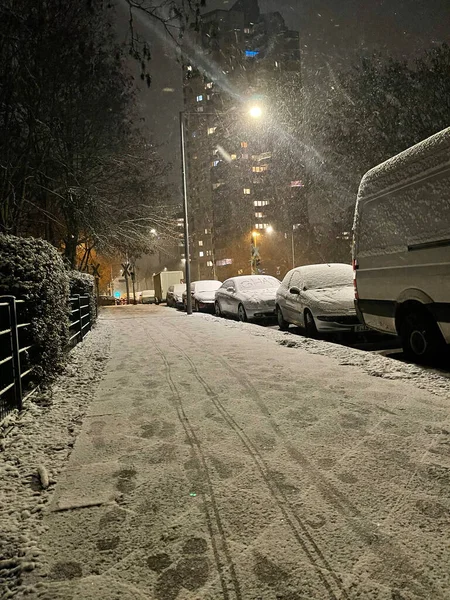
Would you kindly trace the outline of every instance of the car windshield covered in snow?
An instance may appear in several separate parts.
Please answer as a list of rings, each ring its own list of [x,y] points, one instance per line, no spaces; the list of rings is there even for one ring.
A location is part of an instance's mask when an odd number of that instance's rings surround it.
[[[249,291],[260,290],[270,288],[278,288],[280,282],[276,278],[268,276],[252,276],[238,281],[238,289],[244,291]]]
[[[218,289],[222,284],[220,281],[210,280],[206,280],[208,281],[200,281],[195,284],[195,292],[201,292],[214,291]]]
[[[339,264],[325,264],[321,265],[313,265],[304,269],[305,285],[307,290],[329,288],[335,288],[353,285],[353,271],[351,265]]]
[[[185,291],[186,287],[186,285],[184,284],[177,284],[173,286],[173,290],[174,294],[180,295]]]

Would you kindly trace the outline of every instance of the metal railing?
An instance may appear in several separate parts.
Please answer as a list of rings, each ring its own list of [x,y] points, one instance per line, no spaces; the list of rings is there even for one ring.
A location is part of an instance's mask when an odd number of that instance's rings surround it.
[[[85,337],[90,330],[92,326],[89,300],[89,296],[75,295],[69,299],[70,307],[70,333],[69,342],[71,345],[75,345]]]
[[[13,296],[0,296],[0,422],[11,412],[16,409],[21,410],[24,402],[37,388],[37,384],[33,382],[33,372],[39,361],[36,345],[32,343],[32,337],[30,329],[31,324],[27,318],[27,301],[17,299]],[[69,299],[69,318],[70,324],[69,345],[74,346],[84,338],[90,330],[92,326],[89,302],[89,297],[76,295]]]

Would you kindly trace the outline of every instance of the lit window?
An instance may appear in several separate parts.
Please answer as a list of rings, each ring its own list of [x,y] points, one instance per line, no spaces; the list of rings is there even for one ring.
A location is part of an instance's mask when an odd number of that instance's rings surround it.
[[[204,256],[204,252],[202,251],[199,252],[199,257],[203,257]]]
[[[197,112],[203,112],[204,108],[203,110],[203,106],[199,106],[201,107],[197,107]]]
[[[254,166],[252,167],[252,171],[256,173],[259,173],[267,171],[268,167],[267,165],[263,165],[261,166]]]
[[[208,261],[206,262],[208,263],[206,263],[208,267],[212,267],[213,266],[213,262],[210,260]]]
[[[203,245],[203,241],[201,240],[199,240],[198,244],[201,248]]]
[[[278,61],[275,61],[275,67],[277,68],[279,65]]]
[[[246,148],[248,147],[248,143],[246,142],[241,142],[241,148]]]
[[[243,193],[244,191],[244,195],[250,195],[251,193],[251,192],[250,188],[244,188]]]
[[[207,130],[207,134],[210,135],[215,133],[216,129],[216,127],[209,127]]]
[[[204,234],[208,234],[207,235],[211,233],[211,230],[209,228],[205,228],[204,232],[206,233]]]
[[[187,68],[188,71],[192,71],[193,69],[194,68],[190,65],[188,65]]]
[[[262,200],[258,200],[254,201],[254,207],[260,207],[267,206],[269,205],[269,201],[265,200],[261,201]]]
[[[220,161],[219,160],[215,160],[211,162],[211,167],[215,167],[218,166],[218,165]]]
[[[203,95],[198,95],[196,98],[197,102],[199,102],[203,100]]]
[[[250,28],[244,28],[244,33],[249,34],[250,32]]]
[[[213,85],[213,83],[212,82],[208,82],[205,87],[207,89],[212,89]]]
[[[255,217],[258,218],[263,218],[264,216],[265,215],[261,212],[255,212]]]
[[[248,57],[256,57],[259,53],[259,51],[253,50],[245,50],[245,56]]]
[[[212,250],[207,250],[206,252],[206,256],[212,256]]]
[[[236,160],[237,159],[237,155],[235,154],[231,154],[230,156],[232,160]]]

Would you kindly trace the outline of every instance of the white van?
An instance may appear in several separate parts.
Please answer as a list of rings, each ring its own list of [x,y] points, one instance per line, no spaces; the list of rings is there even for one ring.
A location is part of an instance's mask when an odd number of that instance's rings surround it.
[[[357,311],[364,323],[372,329],[400,336],[404,350],[409,357],[427,359],[434,358],[445,350],[445,344],[450,342],[450,127],[433,136],[369,171],[362,179],[357,199],[354,225],[353,260]]]

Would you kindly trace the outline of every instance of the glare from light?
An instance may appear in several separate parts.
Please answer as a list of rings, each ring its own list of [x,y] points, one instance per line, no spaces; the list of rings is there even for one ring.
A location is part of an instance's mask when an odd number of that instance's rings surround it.
[[[251,117],[256,119],[261,117],[263,112],[260,106],[254,106],[250,108],[249,113]]]
[[[260,233],[256,231],[252,231],[252,237],[255,238],[259,236],[260,234]]]
[[[266,229],[266,233],[270,234],[273,233],[274,230],[272,226],[270,224]]]

